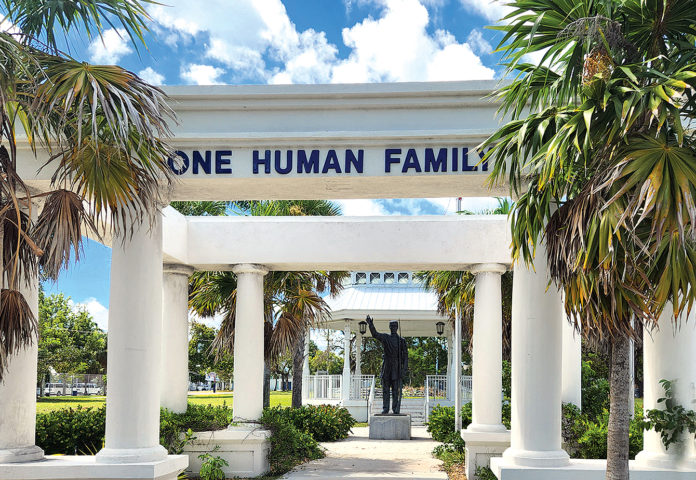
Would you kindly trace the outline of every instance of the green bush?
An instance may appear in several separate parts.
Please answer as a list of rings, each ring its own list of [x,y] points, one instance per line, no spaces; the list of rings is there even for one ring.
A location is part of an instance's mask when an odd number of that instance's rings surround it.
[[[478,478],[478,480],[497,480],[497,478],[491,469],[487,467],[480,466],[476,469],[475,473]]]
[[[586,429],[586,421],[581,411],[576,405],[569,403],[562,404],[562,436],[564,444],[564,449],[568,452],[571,457],[575,458],[579,451],[579,441]]]
[[[272,433],[270,440],[271,446],[268,457],[271,475],[280,475],[305,462],[323,457],[324,454],[317,442],[311,435],[296,428],[284,411],[293,409],[273,407],[264,409],[260,422]]]
[[[331,405],[306,405],[299,408],[290,408],[278,406],[271,408],[272,413],[268,413],[283,419],[292,424],[300,431],[310,434],[313,438],[319,442],[329,442],[347,438],[356,422],[348,410],[342,407]]]
[[[579,450],[578,451],[577,458],[594,459],[606,459],[607,455],[607,444],[609,412],[605,410],[601,416],[595,421],[581,420],[582,426],[577,428],[585,428],[578,441]],[[633,459],[637,453],[643,449],[643,419],[642,412],[636,411],[635,416],[630,422],[629,433],[629,458]]]
[[[229,466],[228,462],[219,456],[214,456],[209,452],[197,456],[202,462],[199,474],[201,479],[202,480],[225,480],[226,476],[223,469],[224,467]],[[217,445],[213,452],[217,451],[218,447]]]
[[[106,411],[105,407],[94,409],[79,406],[75,409],[64,409],[38,414],[36,418],[36,444],[44,450],[45,454],[54,454],[77,455],[92,454],[101,449],[104,440]]]
[[[232,409],[226,405],[218,406],[189,404],[186,413],[174,413],[166,409],[161,409],[160,420],[160,444],[166,448],[170,454],[180,454],[185,444],[193,435],[187,434],[188,430],[192,432],[211,431],[226,429],[232,422]]]
[[[101,449],[104,441],[106,409],[102,407],[97,409],[78,406],[76,409],[62,409],[36,415],[36,444],[43,449],[46,454],[64,454],[71,455],[92,454]],[[206,406],[189,404],[187,412],[178,415],[162,408],[160,419],[160,443],[171,453],[181,453],[185,442],[192,437],[192,432],[224,429],[231,423],[232,409],[226,406]]]
[[[602,415],[604,411],[609,409],[609,380],[596,371],[594,367],[596,362],[601,367],[599,360],[593,361],[582,361],[582,383],[581,398],[583,413],[591,420],[596,420]],[[594,358],[597,356],[591,353],[590,358]]]

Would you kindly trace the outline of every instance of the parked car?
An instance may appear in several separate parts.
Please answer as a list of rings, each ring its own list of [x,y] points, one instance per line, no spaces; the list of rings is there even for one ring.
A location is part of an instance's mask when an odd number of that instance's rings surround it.
[[[85,383],[78,383],[73,385],[71,391],[74,390],[76,391],[76,395],[100,395],[104,393],[101,387],[95,384],[91,383],[83,384]]]

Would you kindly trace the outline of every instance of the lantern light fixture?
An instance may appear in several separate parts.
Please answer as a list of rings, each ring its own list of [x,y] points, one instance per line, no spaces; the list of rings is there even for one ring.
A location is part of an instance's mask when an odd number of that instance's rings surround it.
[[[367,329],[367,322],[363,321],[359,322],[359,330],[361,334],[362,335],[364,335],[366,333]]]
[[[445,323],[441,321],[440,321],[436,323],[436,329],[437,333],[439,336],[443,335],[444,331]]]

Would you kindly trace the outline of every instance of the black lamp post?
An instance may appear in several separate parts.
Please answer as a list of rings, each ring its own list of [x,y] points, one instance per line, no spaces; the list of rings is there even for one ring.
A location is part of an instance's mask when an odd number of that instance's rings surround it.
[[[361,334],[362,335],[364,335],[366,333],[367,329],[367,322],[363,321],[359,322],[359,330]]]
[[[444,331],[445,323],[441,321],[436,323],[436,329],[437,333],[439,336],[443,335]]]

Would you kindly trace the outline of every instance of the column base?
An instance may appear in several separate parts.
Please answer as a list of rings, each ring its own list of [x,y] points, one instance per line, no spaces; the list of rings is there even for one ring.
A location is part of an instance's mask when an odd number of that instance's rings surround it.
[[[504,425],[500,424],[478,424],[472,423],[465,429],[461,431],[463,436],[465,432],[476,433],[480,432],[483,433],[505,433],[507,436],[507,443],[510,444],[510,432]]]
[[[184,455],[166,456],[164,460],[155,462],[112,464],[103,464],[98,462],[95,456],[74,456],[50,455],[40,461],[23,463],[0,464],[0,477],[4,480],[109,480],[117,479],[124,480],[136,479],[141,480],[176,480],[179,473],[187,467],[188,458]]]
[[[648,468],[665,469],[679,469],[696,470],[696,457],[691,457],[687,455],[681,456],[666,453],[652,452],[644,450],[636,454],[635,461],[636,465]]]
[[[503,453],[503,458],[506,463],[518,466],[546,468],[563,467],[569,465],[570,458],[567,452],[563,449],[548,451],[534,451],[509,448]]]
[[[44,451],[39,447],[35,445],[28,446],[6,449],[0,449],[0,463],[21,463],[34,461],[44,459]]]
[[[503,431],[471,431],[471,424],[469,428],[462,430],[460,434],[465,443],[466,456],[465,469],[465,474],[467,479],[476,480],[476,472],[479,467],[489,467],[491,457],[499,457],[510,445],[510,431],[505,429],[503,425]],[[495,425],[485,425],[485,427],[498,427]]]
[[[165,460],[168,455],[167,449],[160,445],[154,447],[131,449],[105,448],[99,451],[95,457],[96,463],[105,464],[120,464],[143,463],[157,462]]]
[[[189,456],[189,467],[186,472],[196,476],[200,473],[201,461],[198,456],[207,452],[213,452],[217,446],[218,448],[213,454],[226,460],[230,464],[222,469],[228,478],[251,478],[265,475],[270,469],[268,458],[268,453],[270,449],[270,431],[262,429],[258,426],[252,427],[243,427],[237,426],[219,431],[197,432],[196,439],[186,445],[183,453]]]

